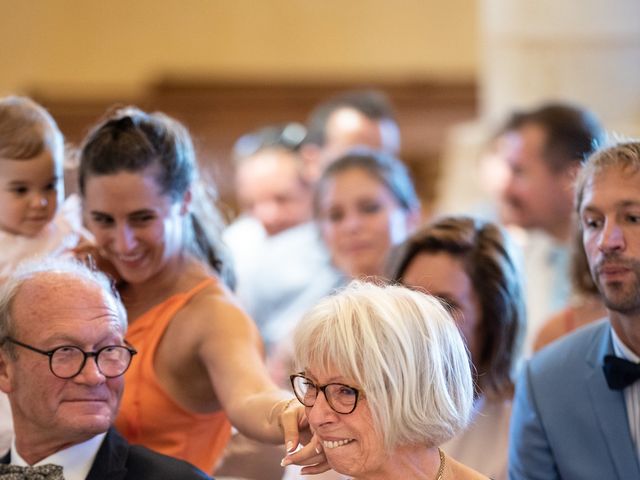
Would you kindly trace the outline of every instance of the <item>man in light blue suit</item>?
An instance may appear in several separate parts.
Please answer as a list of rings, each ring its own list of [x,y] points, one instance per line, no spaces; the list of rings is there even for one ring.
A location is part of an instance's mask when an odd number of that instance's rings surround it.
[[[592,274],[609,312],[608,318],[576,332],[544,349],[527,364],[517,385],[512,418],[509,476],[511,480],[591,480],[640,479],[640,146],[640,142],[625,142],[601,150],[592,155],[580,172],[576,186],[576,203],[584,244]]]

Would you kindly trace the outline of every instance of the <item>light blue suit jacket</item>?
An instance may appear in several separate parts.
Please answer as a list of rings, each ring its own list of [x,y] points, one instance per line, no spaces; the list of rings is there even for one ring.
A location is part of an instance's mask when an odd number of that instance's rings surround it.
[[[640,463],[631,438],[623,392],[608,389],[602,368],[603,356],[613,353],[610,325],[606,319],[578,331],[542,350],[527,363],[517,384],[510,429],[509,480],[617,480],[640,479]]]

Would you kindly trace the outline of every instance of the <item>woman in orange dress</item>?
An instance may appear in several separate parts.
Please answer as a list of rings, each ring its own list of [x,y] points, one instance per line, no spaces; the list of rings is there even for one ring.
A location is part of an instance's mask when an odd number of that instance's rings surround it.
[[[118,280],[118,287],[129,316],[128,340],[140,353],[126,375],[126,388],[116,426],[129,441],[190,462],[205,471],[212,472],[230,435],[230,424],[256,440],[280,443],[286,440],[289,450],[298,445],[298,427],[306,426],[302,409],[290,404],[291,394],[277,388],[270,379],[263,364],[261,342],[255,325],[238,306],[223,279],[228,277],[217,233],[219,217],[213,203],[202,196],[203,189],[199,188],[194,150],[188,132],[180,123],[161,113],[148,114],[132,107],[117,111],[95,127],[85,140],[80,155],[79,178],[86,224],[95,237],[101,264],[108,264]],[[293,457],[293,461],[306,459],[306,463],[318,463],[324,459],[314,451],[318,443],[313,440]]]

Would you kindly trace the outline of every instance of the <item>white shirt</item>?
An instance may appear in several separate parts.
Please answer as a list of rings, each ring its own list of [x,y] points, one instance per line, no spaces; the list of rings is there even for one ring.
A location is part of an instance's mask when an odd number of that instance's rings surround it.
[[[522,257],[516,259],[520,261],[527,313],[527,329],[523,349],[524,357],[530,357],[533,351],[533,343],[545,321],[553,314],[565,307],[569,302],[571,294],[570,263],[570,249],[568,245],[560,244],[543,232],[535,231],[524,231],[515,227],[510,227],[510,231],[516,243],[520,245]]]
[[[290,228],[271,236],[261,236],[260,230],[255,226],[256,220],[249,217],[244,217],[228,228],[224,237],[228,244],[233,256],[237,277],[236,295],[242,305],[254,320],[263,338],[268,355],[282,339],[286,339],[304,313],[322,298],[344,283],[343,277],[331,264],[330,255],[320,237],[317,226],[314,222],[307,222]]]
[[[107,433],[102,433],[82,443],[74,445],[63,450],[57,452],[32,465],[30,465],[21,457],[17,451],[14,438],[11,449],[11,459],[10,464],[18,466],[38,466],[49,464],[55,464],[63,467],[63,475],[66,480],[85,480],[92,466],[98,451]]]
[[[628,420],[632,439],[634,443],[639,461],[640,459],[640,380],[634,383],[623,390],[625,400]],[[640,363],[640,357],[625,345],[618,336],[612,327],[612,339],[614,351],[617,356],[635,363]]]

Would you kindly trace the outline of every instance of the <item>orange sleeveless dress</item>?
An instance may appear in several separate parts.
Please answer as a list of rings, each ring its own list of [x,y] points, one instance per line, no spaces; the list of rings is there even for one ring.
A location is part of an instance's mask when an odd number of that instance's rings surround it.
[[[212,278],[200,283],[188,292],[176,294],[143,314],[130,327],[125,338],[139,351],[125,375],[125,389],[115,426],[130,443],[140,444],[158,452],[187,461],[208,473],[212,472],[230,437],[232,427],[223,411],[207,414],[200,414],[189,411],[175,402],[158,382],[154,368],[154,359],[159,344],[169,324],[179,310],[194,296],[203,289],[217,281]]]

